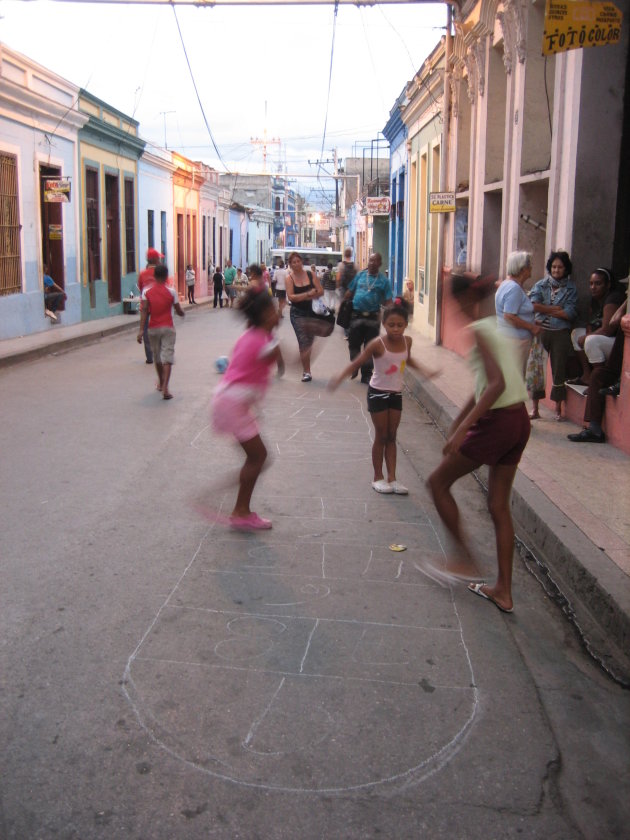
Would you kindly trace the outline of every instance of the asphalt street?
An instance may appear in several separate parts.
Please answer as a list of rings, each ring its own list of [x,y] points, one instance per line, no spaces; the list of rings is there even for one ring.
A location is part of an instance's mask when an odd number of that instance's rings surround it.
[[[133,331],[0,371],[2,402],[0,722],[2,742],[0,837],[6,840],[40,838],[397,838],[608,838],[628,836],[630,739],[630,694],[608,679],[582,651],[569,626],[517,558],[514,584],[515,614],[507,616],[462,588],[441,588],[415,567],[423,558],[444,559],[444,534],[423,485],[440,456],[442,438],[426,413],[407,396],[399,436],[399,479],[410,488],[409,496],[380,496],[371,489],[370,421],[365,408],[365,387],[354,381],[329,394],[325,383],[348,359],[341,331],[323,341],[308,385],[294,365],[271,387],[262,416],[263,436],[273,457],[254,494],[254,509],[274,522],[272,531],[240,535],[202,519],[194,509],[200,501],[229,511],[235,492],[228,482],[242,462],[237,447],[210,432],[208,410],[212,388],[220,381],[213,360],[230,350],[242,327],[235,313],[201,308],[179,321],[171,402],[161,400]],[[483,568],[493,574],[493,535],[481,487],[470,477],[456,491]],[[287,317],[279,331],[288,356],[295,359],[296,343]]]

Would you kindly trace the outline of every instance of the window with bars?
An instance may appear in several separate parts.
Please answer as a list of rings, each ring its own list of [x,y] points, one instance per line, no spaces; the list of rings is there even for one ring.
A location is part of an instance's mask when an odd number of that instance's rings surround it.
[[[96,169],[86,168],[85,172],[86,192],[86,219],[88,280],[91,283],[100,278],[101,273],[100,224],[99,201],[99,174]]]
[[[154,210],[148,210],[148,238],[147,240],[149,248],[155,248],[154,225]]]
[[[167,255],[167,219],[165,211],[161,211],[160,224],[161,225],[160,230],[161,242],[160,251],[164,256],[165,260]]]
[[[129,273],[136,271],[135,231],[135,187],[134,180],[129,178],[125,178],[124,183],[125,209],[125,236],[126,258],[126,272]]]
[[[17,168],[17,156],[1,153],[0,158],[0,295],[7,295],[21,293],[22,287],[20,241],[20,231],[18,197]]]

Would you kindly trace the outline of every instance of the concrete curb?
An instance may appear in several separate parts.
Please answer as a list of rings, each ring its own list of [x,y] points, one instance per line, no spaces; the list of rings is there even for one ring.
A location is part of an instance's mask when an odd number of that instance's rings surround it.
[[[129,320],[123,324],[119,322],[108,324],[108,319],[102,319],[92,322],[84,322],[66,327],[53,327],[49,330],[30,338],[40,339],[42,343],[20,350],[12,351],[3,355],[0,346],[0,369],[16,364],[41,358],[79,347],[96,343],[106,337],[131,330],[137,330],[139,321],[137,316],[128,315],[124,316],[113,316],[113,318],[124,317]],[[182,304],[182,308],[187,312],[192,311],[198,311],[210,307],[212,300],[206,298],[198,302],[196,306],[189,304]],[[75,335],[69,335],[64,338],[55,333],[56,329],[78,330]],[[8,339],[7,341],[15,343],[16,339]]]
[[[607,648],[610,641],[617,650],[614,657],[625,672],[629,668],[626,659],[630,644],[630,594],[626,576],[600,548],[592,543],[576,525],[526,476],[519,472],[515,480],[512,497],[512,508],[519,537],[537,558],[543,559],[552,573],[551,578],[570,601],[578,623],[595,637],[593,646]],[[458,407],[447,398],[430,382],[421,379],[409,367],[405,373],[405,383],[413,396],[426,410],[441,431],[445,433],[459,412]],[[598,658],[606,660],[611,657],[607,650],[598,650]],[[591,628],[594,621],[597,629]]]
[[[17,352],[10,355],[0,356],[0,368],[48,356],[74,348],[98,342],[107,336],[137,328],[137,319],[130,319],[129,324],[120,324],[98,330],[94,332],[85,333],[66,338],[58,339],[51,342]]]

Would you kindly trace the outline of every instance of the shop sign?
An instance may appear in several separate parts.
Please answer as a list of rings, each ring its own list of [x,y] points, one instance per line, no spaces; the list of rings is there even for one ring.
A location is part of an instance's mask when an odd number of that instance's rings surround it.
[[[62,240],[62,225],[58,224],[48,224],[48,236],[49,240]]]
[[[368,215],[389,215],[391,207],[391,201],[389,197],[385,196],[374,196],[365,198],[365,213]]]
[[[547,0],[546,4],[543,36],[542,55],[548,55],[579,48],[612,45],[620,42],[623,15],[612,2],[591,2],[591,0]]]
[[[71,198],[71,183],[69,178],[53,178],[44,180],[44,201],[48,203],[69,203]]]
[[[430,213],[444,213],[455,212],[456,208],[455,201],[455,192],[449,192],[440,193],[436,192],[431,192],[430,194],[429,209]]]

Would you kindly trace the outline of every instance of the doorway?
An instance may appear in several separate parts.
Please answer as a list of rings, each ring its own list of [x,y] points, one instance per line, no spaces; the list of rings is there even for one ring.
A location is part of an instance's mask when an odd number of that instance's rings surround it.
[[[61,177],[61,167],[39,165],[40,186],[40,205],[42,265],[47,267],[45,270],[58,286],[65,290],[64,252],[63,245],[63,214],[61,202],[45,202],[45,179]],[[59,310],[65,310],[65,300],[59,303]]]
[[[176,281],[178,294],[185,295],[185,282],[184,278],[185,272],[185,242],[184,219],[184,215],[178,212],[176,221],[177,227],[177,243],[176,266]]]
[[[105,174],[105,181],[106,241],[107,271],[109,302],[114,304],[121,301],[121,263],[120,240],[120,213],[119,180],[117,175]]]

